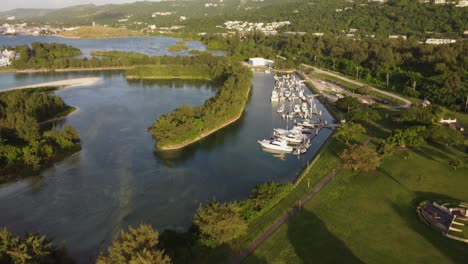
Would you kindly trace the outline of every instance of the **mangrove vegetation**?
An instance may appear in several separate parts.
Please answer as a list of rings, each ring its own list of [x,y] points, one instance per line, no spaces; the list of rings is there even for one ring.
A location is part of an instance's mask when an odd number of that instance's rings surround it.
[[[75,109],[65,104],[61,98],[51,93],[54,88],[41,88],[35,89],[14,90],[0,93],[0,183],[11,179],[29,175],[35,173],[48,166],[55,161],[79,150],[80,148],[80,140],[79,135],[74,127],[67,125],[59,132],[54,126],[50,129],[46,130],[39,125],[47,120],[66,115]]]

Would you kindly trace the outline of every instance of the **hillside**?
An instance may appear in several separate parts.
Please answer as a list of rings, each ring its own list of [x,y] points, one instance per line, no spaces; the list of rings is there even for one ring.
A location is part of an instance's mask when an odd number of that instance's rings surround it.
[[[374,3],[364,0],[356,0],[352,2],[344,0],[317,0],[313,1],[297,0],[184,0],[178,1],[173,0],[158,2],[138,2],[127,4],[112,4],[97,6],[93,4],[75,6],[53,10],[18,9],[6,12],[0,13],[0,22],[8,15],[17,16],[17,21],[65,26],[81,26],[95,24],[118,28],[123,27],[134,30],[142,30],[151,27],[160,27],[184,26],[178,30],[185,33],[212,32],[227,32],[222,26],[225,21],[236,20],[254,22],[291,21],[291,25],[280,30],[287,31],[320,32],[344,33],[352,29],[358,29],[357,36],[374,35],[387,37],[393,34],[422,37],[456,37],[463,36],[464,32],[468,27],[468,8],[461,8],[454,5],[435,5],[431,3],[424,4],[417,1],[391,0],[384,4]]]
[[[20,9],[15,9],[7,11],[0,12],[0,20],[6,20],[8,17],[15,16],[16,19],[28,19],[46,15],[51,12],[55,10],[53,9],[38,9],[18,8]]]

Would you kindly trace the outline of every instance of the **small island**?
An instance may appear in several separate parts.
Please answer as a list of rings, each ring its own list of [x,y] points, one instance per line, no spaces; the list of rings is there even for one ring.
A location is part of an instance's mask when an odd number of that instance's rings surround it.
[[[420,218],[427,224],[449,238],[463,242],[468,243],[468,203],[459,201],[454,202],[432,201],[424,201],[418,206],[417,210]]]
[[[176,109],[171,113],[160,116],[149,130],[157,141],[156,146],[156,150],[173,150],[180,149],[196,142],[225,127],[239,119],[243,111],[248,98],[251,85],[252,74],[249,69],[236,62],[231,62],[225,58],[217,58],[207,55],[202,55],[186,59],[182,62],[172,64],[143,66],[130,69],[127,72],[127,78],[136,79],[206,79],[213,81],[221,86],[215,96],[207,100],[203,105],[194,107],[188,106],[182,106]]]

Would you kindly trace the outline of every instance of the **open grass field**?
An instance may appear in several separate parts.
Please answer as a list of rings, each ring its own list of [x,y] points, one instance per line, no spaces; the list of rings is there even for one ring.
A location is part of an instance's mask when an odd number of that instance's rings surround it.
[[[411,152],[410,157],[405,160],[401,154],[397,154],[385,160],[378,170],[369,174],[355,175],[347,171],[338,174],[335,180],[304,206],[301,212],[292,217],[288,224],[282,227],[262,245],[243,263],[357,263],[361,262],[370,263],[465,263],[468,258],[468,244],[450,240],[420,222],[415,211],[416,206],[421,200],[453,198],[468,201],[468,168],[455,170],[448,166],[448,160],[455,156],[467,158],[465,154],[449,149],[442,149],[429,146]]]
[[[127,37],[144,36],[144,34],[142,33],[126,29],[119,28],[115,28],[99,26],[92,27],[90,26],[84,26],[77,29],[71,31],[67,31],[61,32],[58,36],[66,38],[108,38]]]

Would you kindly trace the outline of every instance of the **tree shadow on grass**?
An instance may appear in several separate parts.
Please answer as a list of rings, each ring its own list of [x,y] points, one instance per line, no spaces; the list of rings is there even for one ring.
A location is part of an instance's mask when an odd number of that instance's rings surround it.
[[[233,249],[230,245],[226,244],[221,245],[216,248],[212,249],[197,243],[197,239],[193,232],[195,227],[191,227],[191,229],[186,232],[178,232],[171,230],[166,230],[161,233],[159,239],[159,245],[171,259],[173,264],[208,264],[229,263],[241,253]],[[248,256],[250,263],[263,264],[267,264],[267,261],[253,254]]]
[[[354,255],[352,251],[346,246],[346,244],[330,232],[324,222],[312,213],[306,210],[301,210],[298,214],[291,218],[288,223],[288,234],[289,240],[293,246],[296,254],[302,261],[304,263],[363,263],[360,259]]]
[[[381,167],[379,167],[378,166],[377,171],[381,173],[385,176],[386,176],[394,182],[399,186],[403,188],[405,190],[409,192],[413,192],[403,184],[389,173]]]
[[[413,150],[415,151],[414,152],[428,159],[436,161],[441,161],[437,159],[440,159],[445,160],[449,160],[450,158],[450,156],[445,152],[439,149],[431,148],[424,146]],[[441,149],[445,149],[445,147],[441,147]]]
[[[468,244],[453,240],[446,237],[422,222],[417,215],[416,208],[419,203],[426,200],[434,200],[453,201],[458,199],[441,194],[425,192],[415,192],[415,199],[409,204],[400,204],[394,203],[392,204],[393,208],[400,217],[405,220],[408,226],[418,233],[428,241],[443,254],[454,261],[454,263],[467,263],[468,255]]]

